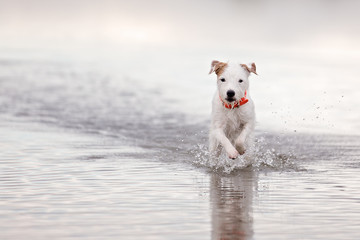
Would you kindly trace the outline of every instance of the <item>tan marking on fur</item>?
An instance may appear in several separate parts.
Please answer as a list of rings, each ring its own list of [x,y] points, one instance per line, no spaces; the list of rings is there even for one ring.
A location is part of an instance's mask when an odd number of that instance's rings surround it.
[[[213,71],[214,73],[214,70],[215,66],[220,62],[216,60],[213,60],[211,64],[211,68],[209,73],[210,75]]]
[[[214,72],[218,75],[222,74],[226,68],[228,64],[226,63],[221,62],[216,60],[215,60],[213,61],[212,61],[211,65],[211,69],[209,73],[210,75],[213,71]]]
[[[218,74],[218,76],[222,74],[226,68],[228,64],[226,63],[220,62],[215,66],[215,70],[214,70],[216,74],[217,76]]]
[[[255,63],[252,63],[251,66],[251,72],[252,72],[257,75],[256,68],[256,67]]]
[[[250,73],[251,72],[257,75],[256,68],[256,66],[254,62],[253,64],[252,62],[251,67],[250,69],[246,64],[239,64],[244,68]]]
[[[239,64],[248,71],[250,72],[250,70],[246,64]]]

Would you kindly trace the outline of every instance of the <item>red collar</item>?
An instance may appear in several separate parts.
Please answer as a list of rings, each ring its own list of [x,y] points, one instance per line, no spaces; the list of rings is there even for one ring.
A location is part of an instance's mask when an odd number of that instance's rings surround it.
[[[222,99],[220,95],[219,96],[222,103],[225,108],[230,109],[238,108],[243,105],[247,103],[249,101],[246,97],[247,93],[246,90],[243,98],[242,98],[238,101],[233,104],[233,105],[229,103],[227,103]]]

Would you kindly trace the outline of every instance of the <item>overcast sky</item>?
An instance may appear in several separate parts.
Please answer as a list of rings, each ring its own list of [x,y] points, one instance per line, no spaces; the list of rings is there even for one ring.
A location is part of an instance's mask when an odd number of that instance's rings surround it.
[[[67,0],[58,1],[50,0],[18,0],[6,1],[0,0],[0,35],[2,48],[16,48],[45,46],[49,47],[68,46],[91,47],[95,46],[110,45],[116,47],[149,46],[206,48],[223,45],[229,47],[242,45],[250,49],[288,48],[309,49],[347,53],[359,52],[360,18],[358,12],[360,5],[359,1],[326,0],[322,1],[246,1],[230,0],[220,1],[210,0],[191,1],[187,0],[177,1],[154,0],[117,1],[105,0],[100,1],[88,0],[79,0],[75,1]]]

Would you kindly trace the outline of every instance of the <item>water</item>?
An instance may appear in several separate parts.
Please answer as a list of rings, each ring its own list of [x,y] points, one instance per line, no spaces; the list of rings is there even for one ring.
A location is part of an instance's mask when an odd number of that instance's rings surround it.
[[[257,130],[255,156],[250,163],[241,158],[235,161],[222,157],[217,161],[210,161],[207,150],[207,137],[209,120],[207,103],[202,104],[176,94],[171,99],[168,92],[176,92],[171,84],[146,84],[139,78],[126,77],[116,71],[91,65],[64,62],[2,59],[0,75],[0,173],[0,239],[285,239],[359,239],[360,213],[360,138],[356,135],[328,134]],[[195,106],[202,105],[201,110],[193,112],[189,106],[192,101]],[[195,96],[197,91],[195,86],[187,96]],[[187,85],[178,84],[178,90]],[[209,96],[203,91],[201,97]]]

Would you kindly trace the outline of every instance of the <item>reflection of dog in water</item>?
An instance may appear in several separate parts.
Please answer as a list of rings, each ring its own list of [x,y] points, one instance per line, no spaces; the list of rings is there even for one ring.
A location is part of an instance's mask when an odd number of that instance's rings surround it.
[[[222,177],[215,174],[211,176],[211,185],[210,198],[212,206],[212,240],[223,240],[227,239],[236,240],[250,239],[253,233],[252,218],[252,201],[253,187],[252,172],[245,172],[240,175],[242,176],[228,177]]]
[[[249,145],[250,138],[249,136],[253,131],[255,123],[255,117],[254,104],[249,94],[249,82],[248,78],[251,72],[252,73],[256,74],[256,67],[254,63],[248,64],[225,63],[214,60],[211,65],[210,73],[215,72],[217,76],[217,91],[213,99],[212,108],[212,117],[209,142],[210,144],[209,148],[211,153],[219,156],[221,152],[221,146],[224,148],[229,158],[236,159],[240,153],[240,155],[244,154]]]

